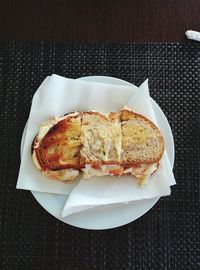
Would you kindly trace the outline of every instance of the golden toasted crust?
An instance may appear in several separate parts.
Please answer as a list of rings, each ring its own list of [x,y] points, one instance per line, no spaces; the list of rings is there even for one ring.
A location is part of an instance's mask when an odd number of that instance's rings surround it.
[[[108,122],[108,120],[106,116],[105,115],[95,111],[87,111],[89,112],[84,112],[81,114],[82,118],[82,125],[90,125],[107,124]]]
[[[39,147],[35,149],[37,158],[42,168],[46,168],[53,171],[57,170],[61,170],[69,168],[78,168],[80,161],[80,156],[79,154],[81,146],[81,141],[80,137],[81,133],[81,122],[79,117],[70,117],[60,121],[51,128],[45,136],[40,143]]]
[[[145,116],[130,110],[124,109],[122,109],[121,112],[120,117],[122,122],[123,121],[127,121],[135,119],[139,119],[144,121],[157,130],[159,130],[160,131],[156,125],[146,117]]]
[[[108,115],[108,119],[112,122],[120,121],[120,113],[116,112],[110,112]]]

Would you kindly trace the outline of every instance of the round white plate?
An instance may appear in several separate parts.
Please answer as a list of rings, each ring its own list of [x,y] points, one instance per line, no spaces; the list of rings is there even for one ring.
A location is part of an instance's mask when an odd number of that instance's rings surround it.
[[[32,193],[35,198],[43,208],[55,217],[62,221],[66,223],[80,228],[89,229],[108,229],[118,227],[124,225],[133,221],[137,219],[143,215],[152,208],[159,198],[155,198],[146,200],[136,201],[132,203],[126,204],[118,204],[106,206],[96,207],[64,218],[60,216],[61,212],[68,197],[66,196],[55,194],[44,193],[32,191]],[[166,146],[166,150],[172,169],[174,164],[174,144],[172,132],[167,119],[161,109],[155,101],[151,98],[152,105],[157,117],[158,124],[164,135],[165,139]],[[111,77],[103,76],[91,76],[87,77],[79,78],[82,80],[107,83],[120,85],[131,86],[132,84],[123,80]],[[22,138],[21,145],[21,154],[23,147],[26,127],[25,127]]]

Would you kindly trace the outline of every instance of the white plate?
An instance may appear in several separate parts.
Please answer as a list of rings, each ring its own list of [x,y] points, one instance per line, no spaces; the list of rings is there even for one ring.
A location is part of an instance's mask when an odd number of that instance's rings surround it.
[[[60,216],[62,208],[63,208],[65,203],[68,196],[31,191],[35,198],[43,208],[55,217],[62,221],[66,223],[80,228],[91,229],[108,229],[118,227],[124,225],[133,221],[137,219],[143,215],[152,208],[159,198],[155,198],[146,200],[136,201],[132,203],[126,204],[118,204],[107,206],[95,207],[94,209],[90,209],[64,218]],[[157,117],[158,124],[164,135],[166,144],[166,150],[172,169],[174,164],[174,144],[172,132],[167,119],[161,109],[155,101],[151,98],[152,105]],[[79,78],[83,80],[115,84],[120,85],[125,85],[131,86],[131,83],[116,78],[104,76],[91,76],[87,77]],[[25,127],[22,138],[21,145],[21,154],[23,147],[26,127]]]

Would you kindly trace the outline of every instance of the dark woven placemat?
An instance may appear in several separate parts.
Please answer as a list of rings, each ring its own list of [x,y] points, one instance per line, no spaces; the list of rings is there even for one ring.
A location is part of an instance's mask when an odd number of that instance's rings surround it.
[[[198,43],[182,44],[95,44],[34,43],[6,42],[0,44],[0,112],[1,116],[0,141],[0,246],[0,269],[59,269],[117,269],[121,270],[138,269],[158,270],[167,269],[200,269],[200,215],[199,200],[200,164],[200,55]],[[29,113],[32,95],[46,76],[54,73],[72,78],[91,75],[107,75],[117,77],[134,83],[138,85],[148,77],[149,81],[151,94],[165,112],[173,131],[176,149],[176,159],[174,171],[178,185],[172,188],[172,196],[163,198],[144,216],[132,223],[117,229],[105,231],[89,231],[72,227],[57,220],[46,212],[36,201],[30,192],[15,189],[20,161],[19,154],[21,135]]]

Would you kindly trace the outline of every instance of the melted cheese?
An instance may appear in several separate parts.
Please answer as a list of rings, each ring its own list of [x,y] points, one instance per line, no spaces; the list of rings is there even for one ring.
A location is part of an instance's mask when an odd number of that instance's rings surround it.
[[[93,165],[87,164],[86,164],[84,169],[81,170],[84,172],[83,177],[85,179],[87,179],[93,176],[100,176],[113,175],[110,172],[110,171],[115,170],[121,169],[121,166],[119,165],[102,165],[101,164],[100,169],[96,169],[91,166]]]
[[[154,164],[149,164],[151,165],[145,164],[140,164],[140,166],[138,167],[134,167],[128,168],[124,170],[124,173],[129,173],[134,176],[138,179],[140,180],[140,184],[141,186],[145,185],[148,181],[148,179],[153,172],[157,170],[158,164],[156,163]]]
[[[41,167],[39,163],[36,155],[35,150],[33,150],[32,158],[35,165],[37,169],[41,170]]]
[[[40,128],[37,136],[37,142],[35,146],[34,147],[34,148],[38,148],[40,144],[40,143],[45,136],[53,125],[54,125],[59,121],[56,121],[56,118],[53,118],[43,123]]]
[[[142,187],[143,186],[147,183],[148,179],[153,172],[157,169],[158,164],[157,163],[155,164],[150,164],[152,165],[144,164],[140,164],[140,166],[138,167],[133,167],[125,169],[124,168],[123,174],[130,174],[134,176],[138,179],[139,179],[139,183]],[[84,169],[81,170],[84,172],[83,177],[85,179],[87,179],[93,176],[100,176],[113,175],[109,172],[111,171],[123,169],[120,165],[104,165],[100,166],[100,169],[96,169],[91,166],[93,165],[87,164],[86,164]]]
[[[103,170],[93,168],[90,164],[86,164],[84,169],[81,170],[84,172],[83,177],[84,179],[88,179],[93,176],[102,176],[106,174],[101,171]]]
[[[109,129],[106,126],[102,125],[101,126],[97,126],[93,127],[82,126],[83,134],[83,143],[84,147],[81,149],[81,153],[86,159],[90,159],[94,161],[102,160],[103,161],[108,161],[110,148],[112,143],[111,136]]]
[[[150,165],[148,169],[145,171],[144,175],[140,180],[140,185],[143,186],[148,183],[148,180],[150,176],[153,172],[157,170],[158,164],[154,164]]]
[[[43,174],[52,179],[58,179],[63,181],[67,181],[74,180],[79,175],[79,171],[74,169],[63,169],[65,170],[60,170],[56,171],[46,170]]]
[[[92,160],[94,162],[98,162],[98,160],[104,161],[105,162],[111,160],[116,161],[120,161],[122,150],[122,146],[121,148],[122,142],[122,134],[120,133],[121,129],[119,123],[114,123],[116,124],[109,125],[105,125],[91,126],[83,125],[82,127],[82,131],[83,147],[81,150],[81,155],[87,159],[85,160]]]

